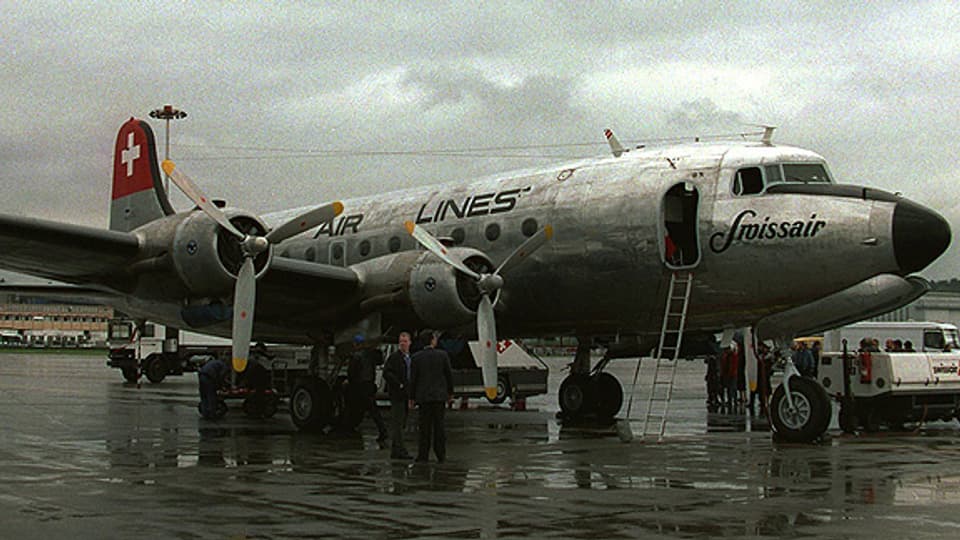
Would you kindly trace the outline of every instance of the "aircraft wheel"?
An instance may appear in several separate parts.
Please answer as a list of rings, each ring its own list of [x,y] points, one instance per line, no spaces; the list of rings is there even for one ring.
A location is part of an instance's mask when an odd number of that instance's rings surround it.
[[[146,359],[145,375],[150,382],[156,384],[163,381],[167,373],[167,368],[161,356],[151,355]]]
[[[497,391],[496,396],[492,399],[487,398],[489,402],[493,404],[502,404],[511,394],[511,388],[509,379],[507,375],[499,374],[497,380]]]
[[[318,430],[329,423],[332,410],[331,392],[324,381],[305,380],[297,382],[290,396],[290,412],[293,423],[301,430]]]
[[[773,425],[778,435],[788,442],[813,442],[825,432],[829,422],[831,409],[829,399],[825,392],[815,381],[801,377],[794,377],[790,379],[791,395],[795,409],[790,409],[783,384],[777,388],[773,395],[771,407]]]
[[[571,374],[565,378],[559,390],[559,402],[561,410],[565,416],[572,417],[576,417],[590,412],[592,405],[588,391],[589,386],[589,380],[588,376],[579,374]]]
[[[139,378],[140,374],[138,369],[134,367],[127,368],[121,368],[122,375],[127,382],[132,383],[136,383]]]
[[[604,418],[613,418],[621,409],[623,402],[623,389],[616,377],[606,372],[600,372],[596,377],[594,381],[593,395],[595,396],[595,407],[597,416]]]

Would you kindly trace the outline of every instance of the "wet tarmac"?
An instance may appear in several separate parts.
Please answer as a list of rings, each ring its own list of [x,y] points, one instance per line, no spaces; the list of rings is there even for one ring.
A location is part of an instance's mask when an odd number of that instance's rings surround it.
[[[372,424],[364,423],[362,435],[309,435],[296,432],[284,408],[272,420],[248,420],[236,406],[218,423],[197,418],[196,376],[172,377],[160,384],[127,385],[99,356],[0,354],[0,538],[295,538],[340,537],[373,538],[650,538],[779,537],[852,538],[956,538],[960,533],[960,430],[956,423],[932,423],[912,433],[843,436],[833,426],[830,439],[819,445],[776,445],[759,421],[746,432],[744,415],[708,414],[704,406],[702,364],[688,363],[680,368],[665,441],[622,443],[614,426],[561,426],[556,419],[556,389],[564,376],[562,359],[551,363],[550,394],[528,400],[526,412],[487,406],[449,412],[448,463],[415,464],[389,461],[387,450],[378,449]],[[634,363],[622,362],[611,367],[629,393]],[[635,398],[633,432],[639,436],[645,399]],[[409,433],[407,446],[413,451],[415,434]]]

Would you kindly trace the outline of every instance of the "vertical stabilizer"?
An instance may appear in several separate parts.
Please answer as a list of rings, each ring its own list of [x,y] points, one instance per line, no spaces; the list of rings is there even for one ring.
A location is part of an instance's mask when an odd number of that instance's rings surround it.
[[[625,151],[624,147],[621,144],[617,138],[613,133],[610,128],[604,130],[604,134],[611,149],[612,153],[615,157],[620,157]]]
[[[131,117],[119,130],[115,146],[110,216],[110,230],[129,231],[174,212],[164,190],[157,159],[155,140],[150,126],[144,121]]]

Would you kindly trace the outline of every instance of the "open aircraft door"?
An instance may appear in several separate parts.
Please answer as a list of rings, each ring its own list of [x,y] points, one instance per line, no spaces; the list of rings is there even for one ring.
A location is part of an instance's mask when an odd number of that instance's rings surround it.
[[[698,229],[700,198],[699,191],[694,183],[681,181],[671,186],[665,193],[661,202],[659,223],[660,233],[660,258],[669,269],[692,269],[699,264],[701,256]]]

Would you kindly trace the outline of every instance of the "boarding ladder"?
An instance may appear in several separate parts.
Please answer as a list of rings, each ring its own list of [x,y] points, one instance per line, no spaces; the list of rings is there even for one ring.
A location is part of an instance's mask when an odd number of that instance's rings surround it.
[[[643,426],[642,437],[647,438],[649,428],[656,426],[658,435],[657,442],[663,440],[669,407],[672,397],[674,383],[693,280],[693,272],[675,271],[671,277],[658,346],[654,359],[654,369]]]

